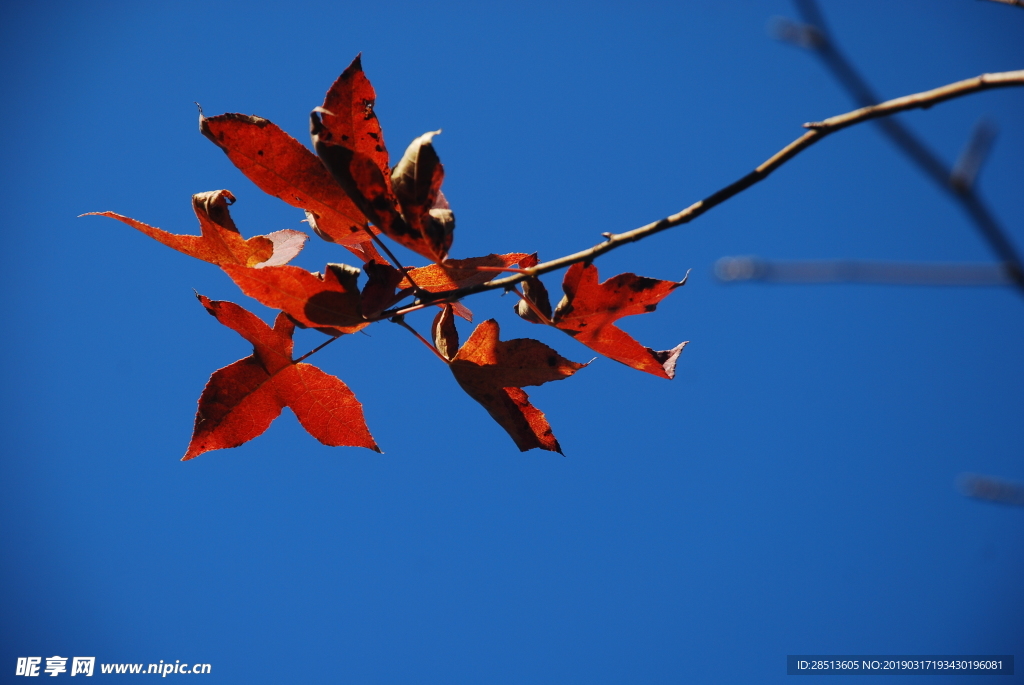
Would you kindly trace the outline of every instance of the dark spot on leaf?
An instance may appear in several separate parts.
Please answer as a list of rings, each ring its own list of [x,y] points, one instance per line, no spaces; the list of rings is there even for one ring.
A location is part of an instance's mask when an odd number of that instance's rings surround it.
[[[650,304],[645,306],[645,312],[648,312],[646,313],[652,312],[656,310],[657,306],[656,304]]]
[[[628,285],[633,291],[638,292],[653,288],[660,282],[658,280],[645,277],[639,277]]]
[[[368,132],[367,135],[375,140],[379,140],[380,136],[377,133],[373,132]]]
[[[380,145],[376,145],[374,149],[378,152],[383,152],[384,150],[384,148]]]
[[[257,156],[263,156],[264,154],[263,150],[259,150],[257,154],[259,155]]]

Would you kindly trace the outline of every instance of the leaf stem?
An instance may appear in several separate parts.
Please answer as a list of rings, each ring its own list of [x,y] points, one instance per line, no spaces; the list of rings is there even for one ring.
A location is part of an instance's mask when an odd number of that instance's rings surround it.
[[[497,272],[518,273],[523,274],[530,273],[525,269],[509,267],[489,266],[475,266],[474,269],[481,272]]]
[[[370,237],[385,253],[393,262],[397,268],[402,274],[412,285],[417,296],[426,291],[419,287],[412,278],[407,268],[403,266],[383,241],[376,235],[364,224],[363,229]]]
[[[341,337],[340,334],[339,336],[335,336],[316,347],[298,358],[293,360],[291,364],[297,364],[319,351],[336,340]]]
[[[390,321],[399,325],[409,331],[420,341],[431,350],[431,352],[447,365],[450,363],[448,359],[444,358],[438,350],[417,331],[404,321],[404,316],[398,315],[392,317]]]

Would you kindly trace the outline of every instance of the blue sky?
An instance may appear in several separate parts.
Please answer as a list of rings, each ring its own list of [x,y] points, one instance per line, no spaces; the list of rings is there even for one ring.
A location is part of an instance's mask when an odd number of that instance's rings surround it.
[[[453,257],[524,250],[551,259],[677,211],[741,176],[803,132],[799,125],[854,108],[813,56],[770,38],[771,17],[796,15],[787,2],[728,3],[138,3],[106,2],[9,5],[0,24],[2,224],[10,254],[2,273],[7,319],[0,358],[5,495],[0,501],[0,680],[8,682],[18,656],[93,655],[102,663],[175,661],[212,663],[209,683],[575,683],[780,682],[787,654],[1024,654],[1024,510],[973,501],[956,490],[957,475],[971,471],[1023,482],[1024,298],[1009,289],[720,284],[711,269],[720,256],[980,262],[993,259],[964,214],[868,125],[843,131],[799,156],[767,180],[692,223],[607,255],[596,262],[604,277],[625,271],[666,279],[692,278],[653,314],[624,321],[623,328],[657,350],[690,339],[671,383],[601,358],[569,380],[530,390],[568,455],[522,453],[412,336],[386,322],[337,342],[311,360],[352,387],[385,454],[321,446],[287,412],[254,442],[182,463],[199,394],[211,372],[251,353],[245,341],[206,315],[191,291],[244,304],[269,321],[274,313],[245,298],[218,268],[176,253],[121,224],[81,212],[112,210],[180,234],[198,232],[189,196],[226,187],[238,197],[232,213],[245,236],[304,227],[301,212],[261,193],[197,130],[197,109],[263,115],[305,142],[309,112],[356,53],[362,53],[392,158],[423,131],[443,129],[435,144],[446,168],[445,192],[458,216]],[[885,98],[989,72],[1021,68],[1024,11],[994,2],[827,3],[823,8],[842,47]],[[951,164],[979,117],[1001,128],[978,189],[1018,246],[1024,246],[1021,162],[1024,158],[1024,89],[985,93],[901,116]],[[467,301],[479,320],[498,317],[504,337],[536,337],[577,362],[595,355],[563,334],[517,320],[510,299],[491,292]],[[349,253],[314,238],[294,263],[315,271]],[[296,350],[311,349],[323,336],[297,333]]]

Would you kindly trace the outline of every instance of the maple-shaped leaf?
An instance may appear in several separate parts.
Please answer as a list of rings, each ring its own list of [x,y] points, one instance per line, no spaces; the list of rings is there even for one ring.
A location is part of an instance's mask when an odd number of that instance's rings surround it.
[[[568,269],[563,281],[564,296],[551,318],[552,324],[572,336],[578,341],[605,356],[639,370],[667,379],[674,378],[677,358],[687,343],[683,342],[671,350],[657,351],[642,345],[615,325],[615,321],[625,316],[647,313],[655,310],[658,303],[686,281],[674,282],[641,277],[631,273],[619,274],[599,284],[597,268],[593,264],[575,263]]]
[[[586,365],[567,360],[547,345],[531,339],[499,340],[499,323],[491,319],[480,324],[466,342],[450,360],[449,366],[459,385],[475,400],[481,404],[512,438],[521,451],[537,448],[561,453],[561,449],[544,414],[529,402],[529,397],[521,388],[567,378]],[[447,308],[435,322],[434,331],[435,341],[440,334],[444,339],[444,350],[450,350],[458,343],[457,334],[452,338],[453,324],[447,329],[440,317],[451,316]]]
[[[283,313],[278,316],[273,328],[240,306],[226,301],[212,301],[200,294],[199,299],[205,308],[223,324],[233,329],[254,346],[253,354],[215,372],[211,377],[200,398],[193,435],[183,460],[189,460],[207,451],[236,447],[262,434],[285,407],[290,407],[303,427],[320,442],[332,446],[360,446],[380,452],[366,425],[361,405],[349,388],[339,379],[309,364],[294,362],[292,358],[294,324]]]
[[[297,140],[268,120],[259,117],[233,113],[229,113],[207,118],[200,113],[200,132],[223,150],[234,165],[263,191],[293,206],[306,210],[308,224],[324,239],[341,244],[356,244],[367,240],[364,215],[335,181],[317,157]]]
[[[308,237],[303,232],[287,229],[247,239],[242,238],[229,213],[228,206],[236,201],[234,195],[227,189],[196,194],[192,197],[194,210],[199,220],[201,235],[176,235],[113,212],[94,212],[83,215],[105,216],[116,219],[176,250],[198,259],[222,266],[230,264],[258,268],[285,264],[301,251]]]
[[[344,264],[327,264],[326,274],[311,273],[297,266],[284,266],[253,269],[230,265],[221,267],[246,295],[271,308],[281,310],[300,326],[318,329],[331,335],[355,332],[371,324],[364,319],[361,309],[360,293],[356,283],[360,270]]]
[[[311,136],[314,148],[326,168],[363,214],[385,234],[406,247],[436,262],[444,261],[450,246],[454,219],[445,202],[434,215],[434,206],[427,207],[424,214],[418,204],[405,216],[393,183],[381,127],[374,111],[375,93],[361,66],[361,59],[358,55],[330,88],[322,106],[311,112]],[[420,157],[424,147],[432,147],[429,140],[421,136],[406,153],[406,158],[415,154],[415,173],[430,176],[432,186],[435,173],[443,174],[438,161],[434,167],[424,168],[433,158],[426,152]],[[435,201],[441,201],[442,196],[437,191]],[[403,193],[409,188],[403,181]]]
[[[416,285],[429,292],[441,292],[479,284],[500,276],[500,272],[494,271],[480,270],[476,267],[508,268],[529,256],[525,253],[510,253],[508,254],[495,254],[456,260],[452,259],[440,264],[434,264],[409,270],[409,275]],[[401,282],[401,287],[412,287],[410,281],[406,279]]]

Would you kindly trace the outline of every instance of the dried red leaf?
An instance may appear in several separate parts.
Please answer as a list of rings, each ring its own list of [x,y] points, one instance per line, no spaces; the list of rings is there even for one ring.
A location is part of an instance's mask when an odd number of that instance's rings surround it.
[[[529,256],[525,253],[494,254],[458,260],[448,260],[440,264],[434,264],[409,270],[409,275],[418,287],[429,292],[441,292],[479,284],[486,282],[500,276],[500,272],[478,270],[477,267],[508,268]],[[411,287],[411,283],[407,279],[402,282],[400,287]]]
[[[409,289],[395,290],[404,277],[400,271],[388,263],[381,264],[374,261],[364,264],[364,270],[368,276],[368,280],[362,291],[361,305],[364,316],[369,317],[375,316],[397,302],[408,294]]]
[[[328,264],[325,275],[309,272],[294,266],[286,266],[251,269],[230,265],[222,267],[244,293],[269,307],[283,311],[298,325],[317,329],[332,335],[355,332],[369,325],[362,315],[359,290],[356,283],[360,270],[344,264]]]
[[[360,259],[362,263],[366,264],[372,261],[381,264],[390,265],[389,261],[380,255],[372,241],[367,241],[357,244],[343,246]]]
[[[533,304],[532,308],[526,300],[520,300],[514,307],[515,312],[521,317],[530,322],[549,324],[552,316],[552,309],[549,296],[546,288],[540,279],[536,277],[529,277],[521,282],[523,294]],[[529,269],[540,263],[536,252],[519,261],[520,268]]]
[[[591,264],[576,263],[568,269],[563,281],[564,296],[554,312],[553,325],[571,335],[578,341],[605,356],[639,370],[667,379],[674,378],[677,358],[687,343],[683,342],[671,350],[657,351],[643,346],[613,324],[621,317],[655,311],[657,303],[687,281],[674,282],[641,277],[631,273],[619,274],[599,284],[597,268]]]
[[[435,261],[443,261],[451,247],[455,225],[454,215],[440,189],[444,176],[444,169],[432,144],[432,138],[441,131],[434,131],[421,135],[410,144],[399,163],[391,172],[391,181],[405,220],[413,231],[421,235]]]
[[[365,423],[361,405],[347,386],[339,379],[310,364],[292,362],[294,324],[283,314],[278,316],[273,329],[239,305],[198,296],[209,313],[253,344],[254,354],[214,372],[200,398],[193,435],[183,461],[212,450],[236,447],[262,434],[285,407],[290,407],[304,428],[319,441],[329,446],[360,446],[380,452]]]
[[[358,56],[330,88],[322,106],[311,112],[311,137],[315,151],[331,174],[365,216],[386,235],[412,250],[434,261],[444,261],[450,246],[453,218],[449,210],[442,210],[435,219],[439,224],[430,223],[431,231],[424,232],[423,226],[430,222],[415,220],[417,227],[412,226],[404,215],[392,183],[387,154],[380,125],[374,112],[375,92],[362,70],[361,60]]]
[[[291,205],[306,210],[308,223],[323,239],[342,244],[357,244],[367,240],[366,221],[362,213],[332,177],[315,154],[270,121],[259,117],[232,113],[207,118],[200,114],[200,132],[223,150],[234,165],[263,191]]]
[[[220,266],[235,265],[258,268],[286,264],[301,250],[308,238],[304,233],[288,229],[246,239],[242,238],[229,213],[228,206],[235,201],[233,194],[226,190],[218,190],[193,195],[193,206],[200,223],[201,235],[177,235],[112,212],[94,212],[86,214],[114,218],[130,226],[168,246],[185,254]]]
[[[568,378],[585,365],[569,361],[544,344],[532,339],[515,339],[503,342],[499,340],[499,324],[492,319],[481,323],[451,361],[450,368],[460,386],[474,399],[507,431],[521,451],[538,448],[561,453],[561,449],[543,413],[531,405],[527,394],[520,388]]]
[[[454,310],[451,304],[446,304],[434,318],[432,326],[432,335],[435,347],[442,356],[449,361],[453,359],[459,350],[459,337],[454,318]]]

